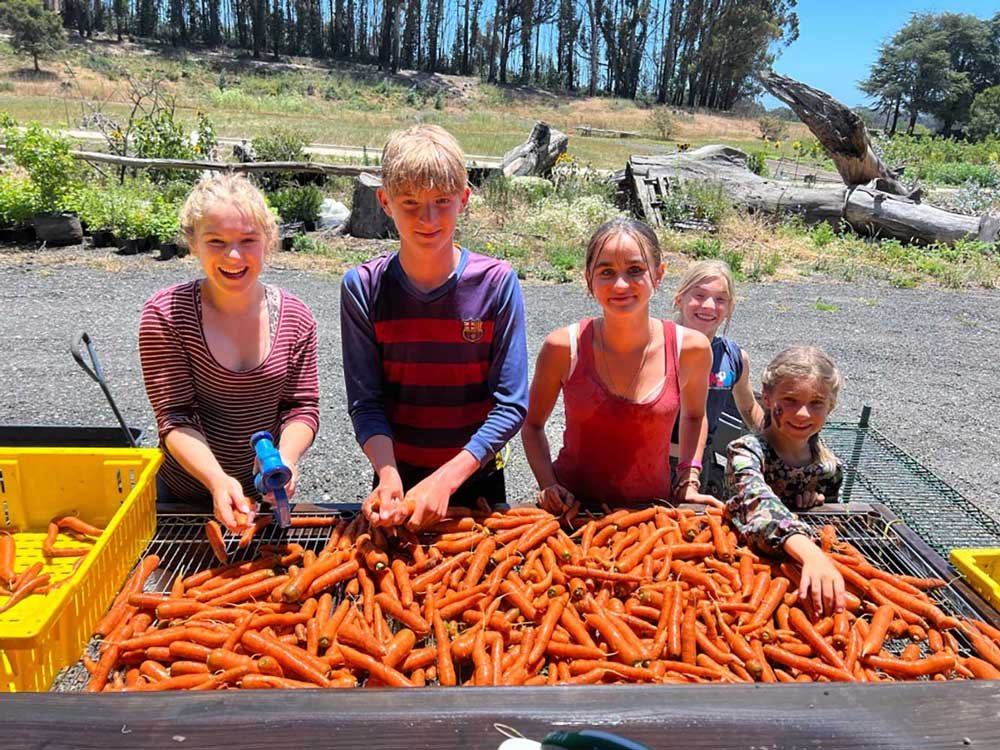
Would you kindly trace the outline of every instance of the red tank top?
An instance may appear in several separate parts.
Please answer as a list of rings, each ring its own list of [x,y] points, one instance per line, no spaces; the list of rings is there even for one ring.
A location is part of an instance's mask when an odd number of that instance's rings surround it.
[[[669,456],[671,434],[680,408],[676,327],[672,321],[663,320],[665,381],[658,395],[648,402],[637,403],[614,394],[602,382],[595,368],[593,319],[585,319],[580,325],[578,361],[563,387],[566,428],[563,437],[563,446],[553,467],[559,482],[583,502],[622,505],[646,503],[654,499],[670,497],[671,479]]]

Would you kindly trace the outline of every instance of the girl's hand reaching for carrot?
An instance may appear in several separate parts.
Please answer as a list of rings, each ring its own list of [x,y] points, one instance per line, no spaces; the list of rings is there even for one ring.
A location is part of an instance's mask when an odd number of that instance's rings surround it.
[[[214,514],[217,520],[234,533],[241,532],[253,524],[255,514],[253,504],[244,494],[242,486],[238,480],[228,475],[225,475],[211,487]],[[243,523],[236,517],[238,512]]]
[[[558,516],[564,513],[573,503],[575,499],[573,494],[569,490],[557,483],[555,483],[544,488],[539,491],[536,500],[537,504],[544,510],[554,515]]]
[[[845,611],[845,586],[843,578],[831,559],[804,534],[795,534],[786,541],[785,549],[801,563],[802,569],[799,590],[799,599],[804,603],[810,600],[816,615],[825,614],[830,615]]]
[[[701,504],[713,507],[720,508],[724,508],[724,503],[713,496],[702,493],[696,485],[692,484],[686,484],[677,488],[673,498],[674,503],[688,503]]]
[[[801,494],[796,496],[796,507],[800,509],[810,509],[824,504],[825,500],[825,496],[814,489],[810,489]]]

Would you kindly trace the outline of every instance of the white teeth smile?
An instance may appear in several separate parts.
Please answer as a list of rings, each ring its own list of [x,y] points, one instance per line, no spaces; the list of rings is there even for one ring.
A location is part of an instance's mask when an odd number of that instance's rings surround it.
[[[247,271],[247,266],[237,270],[224,269],[220,268],[218,269],[221,274],[227,278],[234,279],[238,279],[243,277]]]

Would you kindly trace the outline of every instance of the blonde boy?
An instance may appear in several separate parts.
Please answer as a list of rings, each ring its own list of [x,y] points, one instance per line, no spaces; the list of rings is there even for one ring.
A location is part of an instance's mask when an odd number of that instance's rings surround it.
[[[344,276],[341,291],[342,348],[349,407],[356,437],[375,472],[375,485],[362,510],[376,524],[397,525],[407,520],[419,527],[445,514],[450,502],[470,506],[479,496],[494,504],[505,501],[504,478],[496,456],[523,423],[527,405],[527,360],[523,303],[516,274],[506,262],[476,254],[454,244],[456,222],[470,195],[462,150],[453,137],[439,126],[419,125],[391,135],[383,150],[383,185],[378,194],[384,210],[394,220],[400,236],[400,251],[363,263]]]

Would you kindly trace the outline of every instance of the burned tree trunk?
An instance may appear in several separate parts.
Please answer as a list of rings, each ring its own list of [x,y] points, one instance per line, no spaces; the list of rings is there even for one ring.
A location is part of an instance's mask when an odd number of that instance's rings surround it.
[[[770,93],[790,107],[821,143],[847,186],[863,185],[877,179],[881,190],[896,195],[902,195],[917,200],[920,196],[912,194],[897,180],[897,175],[890,170],[873,151],[863,122],[857,114],[824,92],[769,70],[759,76],[761,83]]]
[[[976,217],[953,213],[880,190],[877,180],[873,185],[809,187],[763,178],[749,171],[746,153],[727,146],[711,145],[693,151],[664,155],[632,155],[622,178],[623,192],[632,196],[634,210],[651,226],[661,226],[664,222],[662,211],[663,198],[687,180],[717,185],[733,204],[747,212],[778,216],[799,215],[807,225],[826,221],[836,227],[843,221],[859,232],[921,243],[945,242],[950,243],[962,238],[996,242],[1000,228],[1000,220],[993,216]]]
[[[568,140],[567,135],[558,130],[552,128],[546,123],[539,121],[535,125],[527,141],[508,151],[501,160],[501,170],[505,176],[541,176],[547,174],[552,168],[558,156],[566,151]]]

